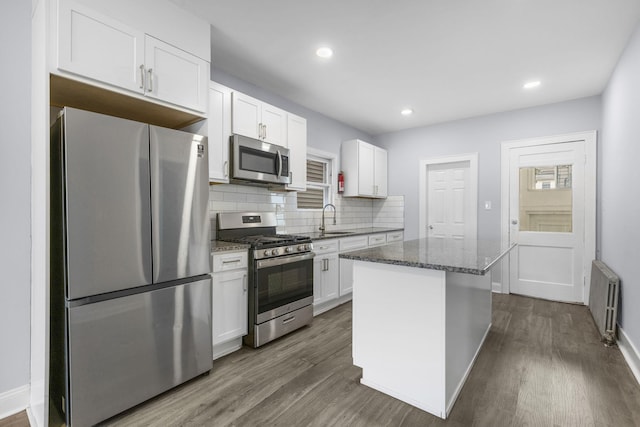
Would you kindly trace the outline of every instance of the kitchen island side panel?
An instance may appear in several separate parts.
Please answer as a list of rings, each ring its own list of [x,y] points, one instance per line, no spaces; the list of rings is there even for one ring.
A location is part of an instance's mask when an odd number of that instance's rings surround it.
[[[362,368],[363,372],[361,383],[404,401],[440,417],[445,418],[445,272],[433,270],[361,261],[354,261],[353,313],[353,354],[354,364]]]
[[[447,415],[451,409],[471,369],[491,326],[492,297],[491,292],[491,276],[490,272],[484,275],[475,275],[446,272],[446,393]]]

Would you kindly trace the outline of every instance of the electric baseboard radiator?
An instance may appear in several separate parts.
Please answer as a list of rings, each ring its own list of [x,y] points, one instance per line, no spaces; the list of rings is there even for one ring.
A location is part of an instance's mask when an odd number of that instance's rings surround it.
[[[619,288],[619,277],[602,262],[598,260],[594,260],[592,264],[590,287],[589,307],[597,327],[605,344],[613,344],[616,340],[616,326]]]

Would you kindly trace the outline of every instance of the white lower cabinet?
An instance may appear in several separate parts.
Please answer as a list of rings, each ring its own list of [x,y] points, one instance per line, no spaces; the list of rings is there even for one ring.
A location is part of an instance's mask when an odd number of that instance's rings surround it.
[[[248,291],[247,250],[237,252],[226,252],[213,255],[213,262],[212,321],[213,358],[216,359],[241,348],[242,344],[242,337],[247,334],[248,320]]]
[[[364,249],[371,247],[383,245],[387,243],[403,240],[403,230],[393,232],[369,234],[326,240],[314,240],[314,251],[316,255],[314,259],[314,316],[319,314],[351,300],[353,288],[353,260],[340,259],[338,254],[346,252]]]
[[[338,298],[339,294],[339,269],[338,246],[338,239],[334,240],[322,240],[313,245],[315,254],[314,263],[314,310],[315,314],[322,310],[322,305]]]

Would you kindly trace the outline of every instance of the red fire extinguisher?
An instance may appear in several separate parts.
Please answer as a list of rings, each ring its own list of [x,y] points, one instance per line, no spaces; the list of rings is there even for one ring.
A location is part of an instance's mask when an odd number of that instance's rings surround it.
[[[338,173],[338,193],[343,193],[345,188],[344,185],[344,175],[342,171]]]

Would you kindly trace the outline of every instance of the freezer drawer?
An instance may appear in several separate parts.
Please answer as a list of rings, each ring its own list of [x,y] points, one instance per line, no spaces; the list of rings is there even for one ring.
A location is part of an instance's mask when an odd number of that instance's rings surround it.
[[[93,425],[140,403],[212,368],[211,315],[211,277],[198,281],[68,309],[68,352],[70,421],[72,426],[84,426]]]

